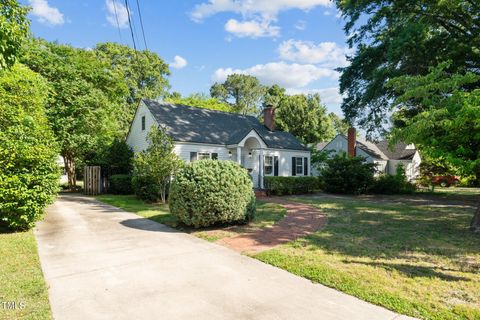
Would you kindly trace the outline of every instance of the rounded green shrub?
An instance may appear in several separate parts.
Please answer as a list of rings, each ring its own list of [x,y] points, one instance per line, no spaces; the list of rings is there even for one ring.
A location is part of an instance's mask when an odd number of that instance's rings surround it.
[[[350,157],[343,153],[342,154],[338,154],[326,161],[326,165],[321,172],[321,176],[324,183],[324,190],[331,193],[352,194],[361,194],[367,192],[374,182],[375,164],[371,163],[367,163],[363,157]]]
[[[170,187],[169,203],[170,211],[183,223],[188,226],[203,227],[224,223],[243,223],[253,219],[255,212],[255,196],[253,190],[253,183],[247,171],[234,162],[228,161],[206,160],[200,160],[187,165],[177,174]]]

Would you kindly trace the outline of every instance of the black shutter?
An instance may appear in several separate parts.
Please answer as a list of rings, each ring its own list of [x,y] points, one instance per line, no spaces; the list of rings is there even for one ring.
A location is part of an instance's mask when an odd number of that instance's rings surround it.
[[[197,160],[197,152],[190,152],[190,162],[194,162],[193,161]]]
[[[292,157],[292,176],[296,176],[296,157]]]
[[[211,155],[211,159],[214,160],[218,160],[218,153],[212,153]]]
[[[146,120],[145,116],[142,116],[141,119],[141,127],[142,131],[144,131],[146,127]]]
[[[278,176],[279,167],[278,166],[278,156],[274,156],[274,176]]]
[[[307,176],[308,176],[308,159],[306,156],[304,159],[304,175]]]

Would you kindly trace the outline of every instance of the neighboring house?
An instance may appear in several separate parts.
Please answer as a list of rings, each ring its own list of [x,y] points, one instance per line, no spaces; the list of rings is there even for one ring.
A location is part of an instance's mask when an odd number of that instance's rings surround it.
[[[265,108],[264,117],[264,124],[260,123],[256,117],[238,114],[167,103],[144,99],[140,102],[126,139],[127,144],[132,147],[135,152],[142,151],[148,147],[147,134],[153,125],[159,125],[165,128],[168,134],[173,140],[175,145],[174,152],[182,159],[189,162],[201,159],[214,159],[235,161],[248,170],[252,177],[255,188],[263,188],[263,176],[305,176],[310,175],[310,151],[291,134],[283,131],[275,131],[275,113],[273,108]]]
[[[334,139],[329,142],[319,143],[316,148],[320,151],[326,151],[330,150],[336,153],[343,152],[366,158],[367,162],[376,164],[377,174],[386,173],[394,175],[399,164],[403,165],[407,177],[409,181],[413,181],[417,179],[419,175],[421,159],[420,154],[413,144],[408,145],[404,143],[397,143],[391,150],[386,140],[375,143],[357,138],[354,129],[349,129],[349,137],[341,134],[337,135]]]

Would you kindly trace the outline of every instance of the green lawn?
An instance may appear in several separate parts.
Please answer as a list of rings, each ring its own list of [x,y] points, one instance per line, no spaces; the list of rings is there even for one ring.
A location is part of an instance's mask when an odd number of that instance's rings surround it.
[[[195,230],[187,227],[180,224],[176,217],[170,214],[168,206],[160,203],[153,204],[149,204],[137,199],[132,195],[100,195],[95,198],[103,202],[152,220],[164,224],[190,233],[208,241],[214,242],[226,237],[229,237],[255,229],[269,227],[285,216],[286,210],[279,205],[257,201],[257,210],[255,218],[248,225],[234,226],[220,226]]]
[[[52,317],[50,309],[47,290],[41,269],[38,256],[36,243],[32,231],[13,233],[5,233],[0,228],[0,319],[51,319]],[[5,306],[4,302],[16,302],[16,307],[15,311]]]
[[[433,194],[443,195],[462,196],[480,196],[480,188],[476,188],[456,187],[451,187],[445,188],[439,187],[435,187],[434,192],[426,192]]]
[[[304,197],[295,199],[301,202],[310,203],[321,209],[329,218],[326,228],[310,236],[256,255],[256,258],[299,275],[400,313],[426,319],[480,319],[480,234],[472,234],[467,229],[473,210],[460,207],[436,206],[425,207],[402,204],[380,203],[352,198],[342,199],[327,196],[316,199]]]

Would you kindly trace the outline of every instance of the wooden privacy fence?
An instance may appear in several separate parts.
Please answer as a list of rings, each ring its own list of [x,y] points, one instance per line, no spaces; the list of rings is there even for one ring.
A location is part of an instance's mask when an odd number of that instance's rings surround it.
[[[85,166],[84,171],[84,191],[86,195],[97,195],[101,193],[102,189],[102,184],[101,167],[99,166]]]

